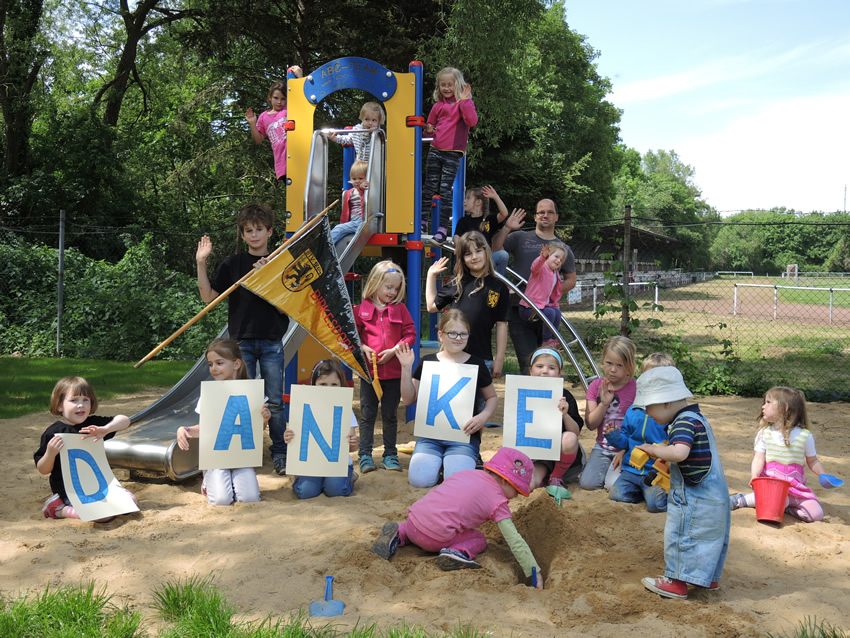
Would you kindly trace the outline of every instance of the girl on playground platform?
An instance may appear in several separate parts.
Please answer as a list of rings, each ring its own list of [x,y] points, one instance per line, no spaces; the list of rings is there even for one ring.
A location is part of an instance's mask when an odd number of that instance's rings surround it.
[[[785,512],[805,522],[813,522],[823,520],[824,513],[816,495],[806,484],[805,464],[818,476],[824,473],[824,469],[816,454],[814,438],[810,430],[805,397],[800,390],[778,386],[770,389],[765,393],[758,421],[759,429],[755,438],[755,452],[751,467],[751,480],[760,477],[771,477],[791,482]],[[744,507],[755,507],[755,496],[753,492],[746,494],[737,493],[729,499],[732,511]]]
[[[488,185],[480,188],[471,188],[467,189],[464,200],[464,216],[457,220],[455,227],[453,240],[455,244],[466,232],[477,231],[483,235],[488,245],[492,248],[492,236],[500,230],[509,214],[507,208],[495,189]],[[504,274],[508,264],[509,256],[506,250],[492,252],[492,258],[496,272]],[[489,213],[489,204],[491,198],[497,206],[498,212]]]
[[[254,468],[203,470],[202,492],[210,505],[225,506],[237,502],[258,502],[260,499],[259,486]],[[217,381],[244,379],[249,378],[239,345],[231,339],[216,339],[207,347],[205,355],[211,376]],[[189,438],[199,438],[200,424],[180,427],[177,432],[177,444],[184,452],[189,449]],[[264,426],[268,425],[271,414],[268,406],[264,404],[262,411]],[[200,398],[195,410],[200,415]]]
[[[622,460],[622,454],[605,440],[604,427],[612,423],[614,428],[619,428],[629,407],[635,402],[636,382],[634,377],[636,349],[634,343],[626,337],[615,336],[608,339],[602,351],[603,376],[592,381],[586,394],[585,423],[588,429],[597,431],[596,441],[580,478],[579,484],[582,489],[589,490],[605,488],[609,490],[619,476],[619,463],[612,462],[617,454]]]
[[[286,141],[287,104],[286,89],[286,82],[280,81],[272,84],[269,90],[267,98],[271,108],[257,116],[250,107],[246,110],[245,117],[249,125],[252,137],[257,144],[261,144],[267,136],[273,149],[276,178],[280,179],[285,177],[287,168]],[[292,66],[287,70],[297,77],[302,77],[302,72],[299,66]]]
[[[559,272],[561,266],[568,257],[568,249],[561,241],[554,241],[541,246],[540,255],[532,263],[525,293],[528,298],[544,315],[551,324],[557,329],[560,324],[561,316],[560,304],[561,296],[561,280]],[[525,300],[521,299],[519,303],[519,316],[526,321],[537,321],[538,315]],[[543,329],[543,346],[549,348],[555,348],[559,346],[556,336],[544,322]]]
[[[519,450],[502,447],[484,466],[484,470],[470,469],[454,474],[409,507],[407,520],[401,523],[390,521],[385,523],[371,551],[389,561],[400,546],[414,544],[428,552],[438,552],[437,565],[445,571],[481,568],[481,564],[473,559],[487,547],[486,536],[476,528],[488,521],[495,522],[527,578],[532,576],[532,570],[536,570],[536,589],[543,590],[543,581],[539,566],[526,542],[519,533],[513,523],[508,502],[519,494],[529,496],[529,483],[533,469],[531,460]]]
[[[559,461],[534,461],[534,474],[531,482],[532,490],[545,484],[549,493],[560,503],[560,498],[570,498],[570,492],[564,487],[564,483],[576,477],[581,472],[585,458],[578,439],[579,434],[584,424],[579,412],[577,403],[573,395],[564,387],[558,406],[562,416],[561,454]],[[539,377],[562,377],[563,358],[556,350],[548,348],[538,348],[529,358],[529,375]]]
[[[433,236],[433,242],[439,246],[445,241],[451,228],[453,183],[457,174],[460,162],[467,149],[469,130],[478,123],[478,117],[471,95],[471,86],[466,83],[461,72],[457,68],[445,67],[437,74],[433,98],[435,103],[430,112],[423,133],[433,137],[427,159],[426,169],[422,187],[421,232],[428,233],[431,228],[432,197],[437,193],[441,194],[441,206],[438,227]]]
[[[57,434],[84,434],[85,438],[94,437],[95,441],[102,439],[111,439],[116,432],[127,428],[130,424],[130,420],[125,414],[112,417],[97,416],[92,414],[98,407],[98,401],[94,389],[84,378],[73,376],[61,378],[56,384],[51,395],[50,413],[61,418],[46,429],[41,437],[39,449],[34,453],[34,460],[39,473],[50,475],[50,486],[53,493],[45,502],[42,511],[46,518],[80,518],[68,497],[63,478],[59,454],[64,444],[62,438]],[[93,522],[108,522],[116,518],[112,516]],[[128,492],[137,505],[136,496]]]
[[[362,474],[377,470],[372,457],[375,424],[380,403],[384,451],[381,465],[383,469],[401,472],[397,448],[398,409],[401,398],[401,365],[397,357],[402,347],[412,346],[416,339],[414,322],[407,308],[403,303],[406,288],[405,279],[401,267],[388,259],[378,263],[372,268],[363,291],[363,301],[353,309],[357,329],[361,340],[363,353],[370,365],[377,363],[377,374],[382,390],[382,397],[380,401],[371,383],[361,379],[360,388],[360,425],[359,467]]]
[[[501,376],[506,349],[508,330],[507,324],[510,307],[509,293],[506,285],[494,276],[494,268],[490,248],[482,234],[476,231],[471,231],[456,239],[455,249],[457,256],[453,278],[438,291],[437,282],[439,275],[448,269],[449,257],[443,257],[432,264],[427,271],[425,296],[427,311],[434,314],[449,305],[462,311],[471,325],[475,325],[475,331],[471,333],[464,349],[468,353],[485,360],[494,379]],[[493,327],[496,331],[496,347],[495,358],[492,349]]]
[[[442,469],[444,479],[464,470],[475,469],[480,456],[481,430],[496,408],[498,400],[491,376],[483,360],[464,351],[470,332],[470,324],[462,312],[456,309],[449,309],[442,314],[438,326],[438,337],[441,347],[439,352],[422,357],[416,370],[412,371],[414,353],[406,344],[399,350],[398,357],[402,368],[401,393],[406,406],[417,403],[419,387],[424,363],[431,361],[472,365],[478,367],[473,415],[461,428],[464,433],[470,436],[469,442],[449,441],[423,437],[417,439],[409,466],[409,484],[414,487],[428,488],[437,484]],[[479,410],[483,398],[483,409]]]
[[[298,499],[307,499],[314,498],[323,492],[329,497],[342,496],[347,496],[352,493],[354,483],[359,476],[353,471],[353,464],[349,456],[348,476],[344,477],[326,477],[300,476],[295,479],[293,489]],[[325,359],[318,362],[313,369],[310,380],[311,385],[326,387],[343,387],[345,380],[345,373],[340,363],[334,359]],[[348,437],[349,449],[352,453],[357,450],[358,441],[357,434],[357,420],[352,411],[350,431]],[[284,434],[284,439],[287,445],[293,440],[295,432],[287,427]]]

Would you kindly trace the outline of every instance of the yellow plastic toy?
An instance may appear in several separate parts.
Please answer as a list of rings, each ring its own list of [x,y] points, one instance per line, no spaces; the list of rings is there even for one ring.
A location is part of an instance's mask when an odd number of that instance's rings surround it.
[[[660,486],[664,490],[669,493],[670,486],[669,469],[667,461],[660,459],[656,459],[652,466],[653,470],[657,473],[651,484]],[[649,455],[641,449],[634,448],[631,453],[629,464],[638,469],[642,469],[649,459]]]

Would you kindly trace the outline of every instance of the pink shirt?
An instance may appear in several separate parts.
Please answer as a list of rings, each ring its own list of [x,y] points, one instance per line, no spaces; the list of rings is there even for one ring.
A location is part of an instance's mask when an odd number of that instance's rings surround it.
[[[557,271],[553,271],[546,266],[546,258],[539,256],[532,263],[531,270],[525,291],[526,296],[540,309],[547,307],[559,308],[561,296],[561,280]],[[523,298],[519,303],[524,306],[529,307]]]
[[[625,415],[628,409],[634,402],[636,394],[636,380],[632,378],[621,388],[614,392],[614,398],[608,407],[603,418],[602,424],[597,428],[596,443],[607,450],[619,450],[607,444],[603,432],[604,426],[610,422],[614,423],[617,428],[621,427]],[[598,378],[591,382],[585,398],[590,401],[599,402],[599,389],[603,378]]]
[[[487,472],[482,470],[465,470],[454,474],[438,486],[432,489],[423,497],[408,508],[408,520],[420,531],[437,541],[449,544],[458,534],[478,527],[488,520],[498,522],[511,517],[508,501],[498,480]]]
[[[478,116],[472,99],[465,99],[456,101],[443,98],[433,106],[426,121],[436,127],[431,145],[436,150],[465,152],[467,148],[469,129],[477,124]]]
[[[369,299],[364,299],[362,303],[353,308],[356,326],[362,343],[373,349],[377,354],[383,351],[396,346],[400,341],[406,341],[411,348],[415,344],[416,334],[413,320],[407,308],[403,303],[390,304],[380,311]],[[401,367],[397,357],[393,357],[386,363],[378,366],[378,379],[397,379],[401,377]],[[372,363],[368,361],[370,372]]]
[[[277,112],[271,111],[265,111],[258,116],[257,125],[257,130],[263,135],[269,139],[273,151],[276,177],[279,179],[285,175],[287,168],[286,153],[287,145],[285,124],[287,120],[287,110],[283,109]]]

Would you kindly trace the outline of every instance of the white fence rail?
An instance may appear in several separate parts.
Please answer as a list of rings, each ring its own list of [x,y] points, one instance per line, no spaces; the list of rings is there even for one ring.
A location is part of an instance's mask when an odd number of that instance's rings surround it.
[[[733,315],[737,317],[739,308],[738,287],[765,288],[771,288],[774,290],[773,301],[773,318],[777,319],[778,315],[779,299],[779,289],[829,292],[829,323],[833,323],[834,305],[834,292],[850,292],[850,288],[834,288],[812,287],[788,286],[761,284],[741,284],[735,283],[734,288]]]

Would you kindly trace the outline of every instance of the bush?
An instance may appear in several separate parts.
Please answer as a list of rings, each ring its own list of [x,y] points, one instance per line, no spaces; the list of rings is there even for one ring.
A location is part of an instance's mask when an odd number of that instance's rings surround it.
[[[65,251],[64,297],[61,351],[64,356],[125,360],[139,359],[169,336],[204,307],[198,295],[195,277],[167,269],[164,248],[155,245],[148,235],[141,243],[129,246],[123,258],[116,264],[89,259],[73,248]],[[42,246],[3,244],[0,248],[0,259],[5,266],[6,278],[0,285],[10,291],[0,299],[0,354],[18,353],[29,356],[51,355],[55,349],[57,321],[58,250]],[[191,328],[163,351],[161,357],[175,359],[197,358],[226,322],[226,301]]]

